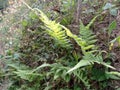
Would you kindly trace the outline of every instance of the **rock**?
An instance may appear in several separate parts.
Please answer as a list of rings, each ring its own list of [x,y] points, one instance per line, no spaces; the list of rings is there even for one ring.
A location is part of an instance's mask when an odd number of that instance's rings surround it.
[[[8,0],[0,0],[0,10],[1,10],[7,7],[8,5]]]
[[[0,0],[0,9],[2,14],[4,14],[3,11],[8,5],[8,0]]]

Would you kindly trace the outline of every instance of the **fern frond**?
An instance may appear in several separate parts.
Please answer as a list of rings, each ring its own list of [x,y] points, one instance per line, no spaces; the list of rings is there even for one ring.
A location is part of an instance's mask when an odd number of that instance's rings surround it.
[[[66,34],[70,37],[74,39],[81,48],[82,51],[85,56],[85,53],[90,52],[95,52],[96,51],[95,47],[96,49],[95,45],[95,41],[96,43],[97,39],[95,39],[96,37],[91,30],[89,30],[90,25],[95,21],[95,19],[98,17],[96,16],[97,17],[93,18],[89,24],[89,25],[85,26],[84,26],[82,22],[80,22],[80,36],[79,36],[72,34],[70,30],[65,27],[61,25],[66,31]]]
[[[112,72],[105,72],[108,74],[115,75],[119,77],[120,79],[120,72],[110,71]]]
[[[76,35],[72,34],[72,32],[68,29],[65,27],[61,25],[66,31],[66,34],[70,37],[74,39],[79,46],[80,46],[83,53],[85,55],[86,52],[87,54],[87,50],[94,48],[95,45],[93,44],[88,44],[88,42],[89,41],[85,40],[86,39],[81,36],[82,37],[80,37]],[[94,51],[90,51],[88,52],[92,52]],[[93,37],[92,35],[91,37]]]
[[[44,75],[36,72],[36,71],[45,67],[52,67],[50,66],[52,65],[48,64],[45,63],[40,66],[39,66],[36,68],[32,70],[26,66],[22,64],[18,65],[20,66],[16,65],[16,63],[12,64],[7,64],[8,66],[15,69],[16,70],[12,72],[22,79],[27,80],[30,82],[31,82],[37,78],[39,77],[40,80],[43,76]]]
[[[21,78],[25,80],[27,80],[31,82],[37,78],[40,77],[38,78],[42,77],[42,75],[37,73],[31,73],[31,71],[27,70],[20,70],[12,72]]]
[[[80,22],[80,30],[79,34],[80,32],[80,37],[86,41],[87,42],[87,46],[88,45],[94,44],[97,40],[94,38],[96,38],[96,34],[95,36],[92,31],[86,28],[88,26],[84,26],[82,22]]]
[[[40,13],[40,17],[39,17],[42,22],[44,23],[47,28],[47,31],[49,35],[53,37],[53,38],[56,42],[56,44],[61,46],[62,47],[67,48],[71,48],[70,40],[69,40],[67,35],[66,35],[65,31],[61,26],[60,24],[55,22],[56,21],[49,20],[49,19],[43,12],[38,9],[34,9],[36,10]]]
[[[114,69],[115,69],[115,68],[108,64],[104,62],[103,63],[103,59],[102,56],[98,54],[97,56],[96,56],[91,53],[87,53],[84,57],[83,55],[83,59],[72,68],[66,73],[69,73],[79,68],[86,66],[93,65],[95,63],[97,63],[109,68]]]
[[[82,82],[86,87],[88,90],[90,89],[90,85],[87,75],[84,75],[82,71],[80,70],[76,70],[73,72],[74,76],[75,76],[82,81]]]
[[[79,31],[80,36],[84,41],[85,39],[86,45],[84,47],[85,50],[89,50],[89,52],[93,52],[96,51],[96,47],[95,44],[97,40],[96,38],[96,34],[95,36],[92,31],[90,29],[91,24],[95,21],[98,16],[97,16],[93,18],[87,26],[85,26],[82,22],[81,20],[80,25],[80,33]]]

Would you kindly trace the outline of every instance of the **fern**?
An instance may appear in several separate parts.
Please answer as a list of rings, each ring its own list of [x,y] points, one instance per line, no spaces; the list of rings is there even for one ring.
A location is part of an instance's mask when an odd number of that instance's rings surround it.
[[[95,39],[96,37],[97,36],[93,34],[93,32],[86,27],[84,26],[82,22],[80,22],[80,37],[86,41],[86,47],[90,45],[93,45],[94,47],[94,45],[97,40]]]
[[[8,66],[13,68],[17,70],[13,71],[13,73],[20,77],[22,79],[27,80],[31,82],[37,78],[39,77],[40,80],[43,76],[43,74],[42,74],[35,72],[45,67],[50,67],[53,65],[47,64],[45,63],[40,66],[39,66],[36,68],[32,70],[31,69],[27,67],[22,64],[19,66],[16,65],[16,63],[12,64],[7,64]]]
[[[96,48],[95,43],[97,40],[95,39],[96,37],[93,33],[89,28],[93,22],[94,22],[97,17],[96,15],[96,17],[92,19],[90,23],[86,26],[83,25],[82,20],[80,23],[80,35],[79,36],[72,34],[72,32],[67,28],[62,25],[60,26],[62,27],[66,30],[66,34],[70,37],[74,39],[81,48],[82,52],[84,55],[88,52],[92,52],[91,53],[96,51],[96,50],[95,46]]]
[[[81,48],[83,51],[84,52],[85,52],[83,48],[86,44],[86,41],[81,38],[80,38],[76,35],[72,34],[72,33],[69,29],[62,25],[60,26],[66,30],[67,37],[68,36],[72,38],[76,41],[79,46],[81,46]]]
[[[98,41],[94,38],[97,37],[92,33],[93,32],[89,30],[90,25],[94,22],[97,17],[96,15],[96,17],[92,19],[90,23],[86,26],[85,27],[81,21],[80,26],[80,36],[79,36],[72,34],[70,30],[65,27],[61,25],[66,31],[67,35],[75,40],[80,47],[81,47],[82,52],[84,56],[83,56],[82,60],[79,60],[81,61],[66,73],[68,73],[79,68],[84,66],[93,65],[95,63],[101,64],[105,66],[110,68],[115,69],[115,68],[103,62],[102,55],[99,54],[95,56],[93,53],[94,52],[98,50],[94,47],[97,47],[95,46],[95,42]]]
[[[107,72],[107,74],[115,75],[119,77],[120,79],[120,72],[110,71],[112,72]]]
[[[60,24],[55,22],[56,21],[49,20],[49,19],[43,12],[38,9],[34,9],[36,10],[40,13],[40,17],[39,17],[42,22],[44,23],[47,28],[47,31],[49,35],[53,37],[56,42],[56,44],[62,46],[60,47],[69,48],[67,49],[71,48],[71,46],[70,41],[65,33],[65,29],[64,31]]]
[[[115,69],[115,68],[104,62],[103,63],[103,59],[102,56],[98,54],[97,56],[96,54],[96,56],[90,53],[88,53],[84,56],[83,57],[82,61],[81,59],[80,62],[76,63],[78,64],[76,65],[67,72],[68,73],[69,73],[77,69],[85,66],[92,65],[95,63],[97,63],[105,66],[106,67],[110,68]]]
[[[37,78],[39,77],[39,80],[43,75],[42,74],[34,73],[30,72],[32,71],[26,70],[20,70],[12,72],[14,73],[22,79],[27,80],[30,82],[31,82]]]
[[[101,54],[97,54],[94,52],[99,51],[96,48],[95,42],[97,41],[96,38],[96,37],[90,29],[90,27],[95,20],[98,16],[97,16],[91,20],[91,22],[86,26],[85,27],[81,21],[80,24],[80,30],[79,34],[81,34],[78,36],[72,33],[69,29],[58,23],[57,23],[54,21],[49,20],[49,19],[42,11],[38,9],[34,9],[34,10],[38,15],[39,13],[39,17],[41,21],[45,24],[48,34],[53,37],[57,44],[61,46],[62,47],[67,48],[71,48],[71,45],[69,37],[74,39],[76,42],[81,48],[81,49],[83,56],[81,60],[76,64],[78,65],[76,65],[67,72],[67,71],[69,68],[68,66],[66,67],[60,64],[61,65],[57,64],[52,65],[52,69],[50,71],[53,75],[54,73],[54,79],[57,79],[59,77],[66,77],[66,82],[67,81],[71,80],[69,79],[70,78],[65,76],[69,75],[70,77],[71,73],[69,72],[72,72],[72,74],[81,80],[87,88],[89,90],[90,86],[89,81],[87,75],[83,75],[85,74],[79,69],[78,68],[86,67],[87,66],[91,65],[91,66],[95,64],[96,63],[103,65],[106,67],[110,68],[115,69],[115,68],[109,65],[104,62]],[[32,73],[41,68],[41,66],[32,71]],[[43,67],[45,67],[48,65],[43,65]],[[118,75],[120,75],[117,73],[113,73]],[[21,74],[16,73],[16,74],[21,75]],[[21,72],[20,70],[19,72]],[[28,73],[29,75],[29,72]]]
[[[55,21],[50,20],[46,15],[46,14],[43,13],[40,9],[36,8],[31,8],[28,4],[23,1],[22,1],[30,10],[36,13],[36,15],[38,15],[40,20],[43,22],[46,27],[47,33],[51,36],[52,36],[56,43],[58,45],[64,48],[68,49],[72,48],[70,43],[70,39],[69,41],[67,34],[66,36],[65,30],[61,27],[61,25]]]
[[[82,82],[86,87],[88,90],[90,89],[90,84],[87,76],[83,74],[84,73],[80,70],[76,70],[73,72],[74,76],[75,76],[82,81]]]

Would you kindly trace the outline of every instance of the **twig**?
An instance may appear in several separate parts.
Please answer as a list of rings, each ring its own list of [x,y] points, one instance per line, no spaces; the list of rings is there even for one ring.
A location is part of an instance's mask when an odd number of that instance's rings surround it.
[[[27,6],[30,10],[34,11],[34,9],[29,6],[24,0],[21,0],[21,2]]]
[[[82,0],[78,0],[77,9],[76,18],[76,22],[79,26],[80,19],[81,17],[82,7]]]

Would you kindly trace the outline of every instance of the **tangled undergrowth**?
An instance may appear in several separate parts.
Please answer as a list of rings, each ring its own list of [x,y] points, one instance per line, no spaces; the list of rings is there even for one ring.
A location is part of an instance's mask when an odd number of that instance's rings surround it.
[[[120,80],[120,72],[113,65],[113,55],[112,51],[114,47],[114,43],[120,44],[120,37],[118,36],[113,39],[111,35],[112,31],[117,28],[117,24],[115,20],[110,23],[106,28],[104,34],[106,34],[107,38],[105,38],[106,42],[99,41],[105,37],[101,36],[102,31],[96,31],[97,26],[94,24],[102,23],[108,12],[103,13],[102,14],[98,7],[95,11],[99,10],[99,13],[88,12],[90,15],[94,14],[90,20],[85,22],[85,17],[81,18],[80,25],[78,25],[77,29],[73,27],[69,27],[72,23],[73,25],[74,21],[73,13],[74,9],[69,13],[66,11],[72,8],[68,7],[71,2],[67,1],[61,0],[63,6],[62,8],[66,10],[61,12],[65,14],[58,13],[52,11],[52,14],[48,9],[43,14],[44,7],[30,7],[28,4],[24,3],[30,10],[28,10],[26,17],[22,20],[21,25],[21,29],[20,27],[22,33],[20,39],[19,37],[19,42],[14,45],[14,48],[6,51],[6,56],[1,57],[5,64],[6,69],[1,72],[1,76],[4,80],[8,77],[10,82],[8,90],[115,90],[120,88],[112,86],[112,80]],[[72,5],[74,8],[77,1],[73,0]],[[102,45],[103,43],[106,47],[104,50]],[[65,6],[67,2],[68,6]],[[107,8],[110,7],[108,4]],[[87,15],[85,12],[83,14]],[[53,15],[56,13],[55,17]],[[117,47],[119,50],[119,45]],[[91,5],[92,7],[92,2]],[[106,5],[104,8],[105,9]]]

